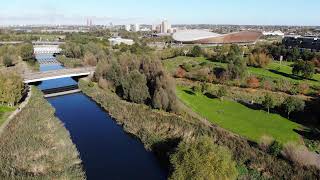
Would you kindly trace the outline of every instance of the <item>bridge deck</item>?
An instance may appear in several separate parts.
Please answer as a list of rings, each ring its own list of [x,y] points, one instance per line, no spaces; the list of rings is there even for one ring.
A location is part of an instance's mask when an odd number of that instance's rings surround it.
[[[23,75],[24,81],[24,83],[29,83],[42,81],[46,80],[62,78],[67,77],[71,77],[87,75],[94,73],[95,67],[86,67],[82,68],[66,69],[64,69],[56,70],[40,72],[31,73],[25,74]]]

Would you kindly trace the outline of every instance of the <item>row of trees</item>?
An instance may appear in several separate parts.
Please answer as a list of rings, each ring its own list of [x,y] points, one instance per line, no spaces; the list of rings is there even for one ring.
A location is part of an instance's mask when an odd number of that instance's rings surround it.
[[[305,106],[305,102],[302,100],[293,96],[288,96],[284,101],[281,106],[287,114],[288,119],[290,118],[290,114],[293,112],[303,111]],[[262,103],[262,104],[267,110],[269,114],[270,109],[274,108],[276,106],[276,102],[273,97],[270,94],[266,94]]]
[[[165,72],[160,60],[151,55],[139,56],[126,52],[117,57],[109,57],[100,61],[97,66],[95,76],[95,80],[99,82],[103,87],[107,87],[114,90],[120,97],[129,101],[137,103],[145,103],[157,109],[161,109],[167,111],[178,111],[178,104],[175,92],[175,86],[172,78]]]

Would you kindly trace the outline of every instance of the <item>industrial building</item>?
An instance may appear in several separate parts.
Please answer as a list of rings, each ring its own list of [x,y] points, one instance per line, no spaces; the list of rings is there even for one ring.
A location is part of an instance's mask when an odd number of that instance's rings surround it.
[[[284,45],[290,48],[294,48],[295,47],[299,48],[308,49],[319,51],[320,51],[320,39],[319,37],[309,36],[285,36],[282,41]]]
[[[112,38],[108,39],[111,45],[113,46],[123,44],[121,43],[128,45],[133,45],[134,43],[134,41],[130,39],[124,39],[120,37],[115,37],[117,38]]]
[[[226,34],[219,34],[208,31],[202,30],[185,30],[183,31],[179,31],[173,34],[173,39],[177,42],[189,44],[231,44],[235,43],[242,44],[249,44],[254,43],[263,35],[261,32],[255,31],[243,31]]]

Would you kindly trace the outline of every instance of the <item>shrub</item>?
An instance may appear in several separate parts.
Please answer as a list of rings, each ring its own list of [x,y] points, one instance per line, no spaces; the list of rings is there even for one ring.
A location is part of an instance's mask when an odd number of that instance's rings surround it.
[[[200,57],[202,54],[202,50],[200,46],[194,46],[192,50],[191,51],[191,55],[192,53],[193,57]]]
[[[238,173],[234,162],[228,149],[217,145],[213,143],[212,139],[208,137],[202,137],[194,142],[188,142],[184,141],[180,143],[178,147],[176,152],[170,158],[170,162],[172,163],[174,170],[170,178],[171,179],[236,179]]]
[[[308,84],[306,83],[301,83],[298,85],[299,93],[303,94],[307,94],[309,92],[309,88],[310,89]]]
[[[89,87],[94,87],[94,84],[91,80],[88,84]]]
[[[183,68],[179,67],[178,67],[176,71],[175,76],[177,78],[184,78],[186,73],[186,72]]]
[[[217,93],[217,97],[221,99],[219,100],[223,100],[223,97],[226,96],[227,92],[227,90],[225,86],[221,86],[218,90]]]
[[[115,89],[114,85],[110,82],[102,78],[99,78],[98,84],[100,88],[104,89],[105,90],[109,89],[110,90],[114,92],[115,90]]]
[[[253,76],[249,76],[251,77],[247,78],[247,86],[251,88],[258,88],[260,85],[259,79]]]
[[[281,151],[283,147],[278,141],[273,141],[273,142],[269,147],[268,152],[272,155],[276,156],[280,155]]]
[[[248,66],[258,67],[263,68],[267,66],[272,60],[271,59],[267,54],[263,53],[253,53],[255,54],[251,54],[248,59]]]
[[[320,159],[319,155],[313,152],[308,151],[307,147],[301,145],[297,145],[293,143],[289,143],[285,145],[283,150],[282,153],[283,156],[292,162],[302,166],[316,166],[319,170],[320,168]]]
[[[272,144],[274,142],[274,138],[271,137],[266,135],[263,135],[259,140],[258,144],[260,149],[264,150],[262,151],[268,152],[269,148]]]
[[[85,65],[92,66],[96,66],[97,64],[97,58],[93,54],[89,52],[90,53],[86,53],[83,59]]]
[[[9,67],[9,66],[13,66],[13,61],[14,61],[12,56],[8,55],[4,55],[2,58],[2,62],[4,66]]]
[[[195,93],[201,93],[202,92],[202,88],[203,87],[196,85],[192,87],[192,91]]]
[[[272,91],[273,89],[273,85],[272,81],[266,80],[263,82],[263,88],[266,90]]]

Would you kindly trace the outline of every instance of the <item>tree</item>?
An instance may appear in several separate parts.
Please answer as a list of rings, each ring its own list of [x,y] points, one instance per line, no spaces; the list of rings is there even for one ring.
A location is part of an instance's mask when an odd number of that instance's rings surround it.
[[[202,54],[202,50],[200,46],[194,46],[191,52],[191,54],[195,57],[200,57]]]
[[[248,59],[248,66],[258,67],[260,68],[264,68],[272,61],[271,58],[264,53],[253,53],[255,54],[251,54]]]
[[[297,62],[293,65],[292,71],[292,75],[293,74],[298,76],[301,75],[305,78],[312,78],[313,75],[315,71],[314,65],[315,64],[309,61],[303,61],[301,60]]]
[[[96,66],[97,64],[97,59],[94,54],[90,53],[92,52],[87,52],[84,57],[83,59],[83,63],[86,65],[91,66]]]
[[[0,72],[0,104],[4,104],[9,106],[13,106],[20,100],[22,96],[23,84],[21,77],[16,74],[12,72],[6,71],[2,72]]]
[[[137,103],[143,103],[148,99],[146,98],[150,98],[150,93],[149,95],[147,84],[146,77],[138,71],[136,70],[135,70],[131,72],[126,76],[125,77],[122,83],[123,95],[124,99]]]
[[[274,108],[275,106],[275,102],[273,98],[270,94],[266,94],[264,98],[264,102],[263,100],[262,104],[267,110],[269,115],[270,109],[270,108]]]
[[[175,153],[170,157],[170,162],[172,163],[174,170],[170,178],[171,179],[193,179],[197,180],[204,179],[236,179],[238,173],[231,155],[230,151],[224,147],[214,144],[212,140],[208,137],[201,137],[193,142],[182,141],[179,145]]]
[[[246,74],[246,70],[247,68],[246,63],[243,58],[239,57],[241,56],[236,56],[234,59],[230,60],[227,67],[227,71],[231,79],[240,79],[244,78]]]
[[[283,103],[283,107],[284,109],[287,113],[288,119],[289,119],[290,114],[295,111],[300,111],[304,110],[305,104],[306,103],[302,100],[298,98],[292,96],[288,96],[290,97],[287,97]]]
[[[22,59],[24,60],[28,60],[33,58],[33,48],[32,44],[28,43],[29,44],[23,44],[20,49],[20,54]]]
[[[218,90],[217,93],[217,97],[221,99],[219,100],[223,100],[223,97],[226,96],[227,92],[227,90],[225,86],[221,86]]]

